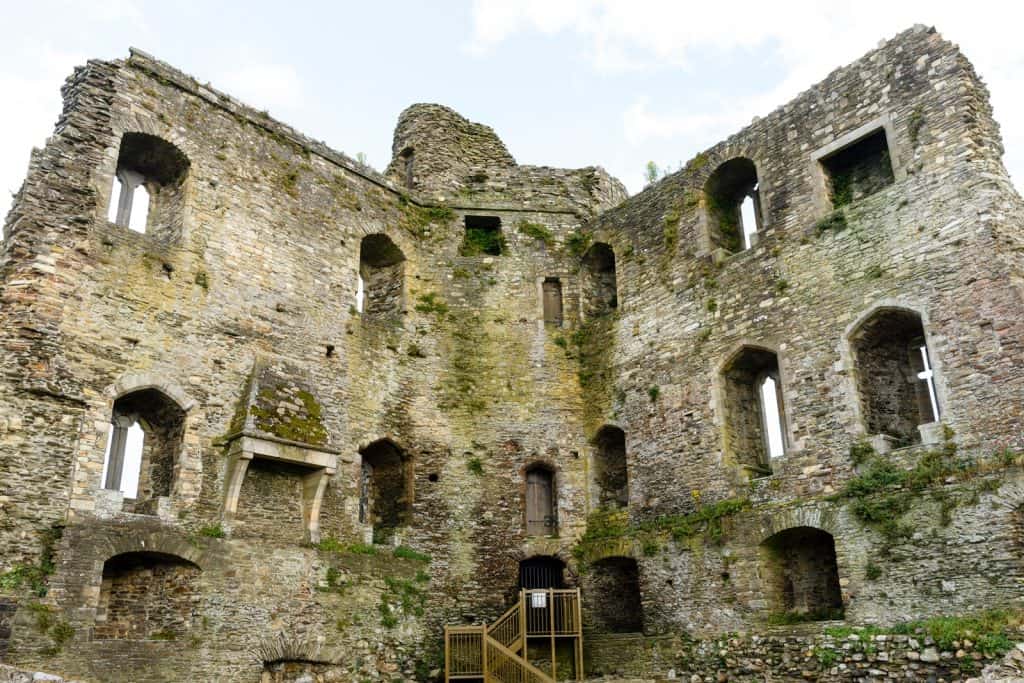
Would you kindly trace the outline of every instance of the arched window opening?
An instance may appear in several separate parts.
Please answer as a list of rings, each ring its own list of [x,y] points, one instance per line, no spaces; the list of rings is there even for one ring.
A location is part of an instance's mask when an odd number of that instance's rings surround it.
[[[608,244],[598,242],[591,246],[582,259],[582,276],[581,281],[584,318],[588,319],[605,315],[616,309],[618,304],[616,262],[614,251]]]
[[[557,558],[550,556],[535,556],[521,561],[519,567],[519,589],[559,589],[564,588],[564,581],[565,563]]]
[[[361,451],[362,459],[359,517],[360,522],[372,526],[374,543],[386,543],[393,537],[395,530],[409,524],[411,520],[412,498],[412,469],[405,454],[391,441],[382,438]]]
[[[526,471],[526,533],[530,536],[557,536],[558,524],[556,502],[554,473],[545,466],[534,466]]]
[[[139,640],[155,639],[170,640],[184,638],[191,629],[199,599],[198,584],[200,569],[194,564],[178,556],[152,552],[129,552],[112,557],[104,563],[94,634],[95,639],[116,639]]]
[[[122,138],[116,170],[117,189],[116,197],[112,196],[108,218],[117,225],[142,233],[171,229],[172,234],[181,231],[184,200],[184,185],[190,164],[186,156],[171,143],[151,135],[139,133],[126,133]]]
[[[871,195],[894,183],[895,179],[886,134],[883,127],[819,160],[827,179],[829,192],[833,207],[837,208]]]
[[[114,402],[103,473],[103,488],[122,491],[126,499],[126,510],[141,514],[155,514],[157,498],[170,495],[177,459],[182,447],[185,422],[185,413],[175,402],[156,389],[144,389],[123,396]]]
[[[413,189],[415,184],[414,171],[415,150],[411,147],[407,147],[401,152],[400,157],[402,161],[402,175],[405,188]]]
[[[857,381],[865,428],[869,435],[883,435],[892,440],[895,446],[911,445],[921,441],[919,426],[940,420],[940,408],[936,391],[934,366],[926,343],[922,320],[916,312],[902,309],[885,309],[875,313],[859,327],[852,337]]]
[[[404,254],[390,238],[382,234],[373,234],[363,238],[360,244],[360,264],[357,287],[357,309],[369,318],[392,318],[401,314],[404,308]]]
[[[599,430],[594,442],[595,454],[593,469],[598,491],[598,503],[604,507],[626,507],[629,501],[625,435],[620,428],[606,425]]]
[[[561,326],[563,322],[562,288],[559,278],[547,277],[542,284],[542,294],[543,316],[545,323],[554,325]]]
[[[637,561],[628,557],[610,557],[593,562],[582,579],[584,583],[582,593],[583,599],[584,623],[598,633],[638,633],[643,631],[643,612],[641,600],[641,585]]]
[[[798,615],[808,620],[843,619],[843,606],[834,539],[830,533],[811,527],[794,527],[777,533],[762,543],[760,549],[761,573],[769,609],[776,614]]]
[[[731,253],[740,251],[753,245],[762,225],[757,173],[755,165],[750,159],[739,157],[725,162],[712,173],[705,184],[706,219],[709,241],[712,249],[722,249]]]
[[[783,455],[787,447],[783,393],[777,356],[769,350],[747,347],[736,354],[725,367],[722,374],[724,409],[724,439],[726,452],[733,461],[748,468],[756,475],[771,474],[771,459]]]

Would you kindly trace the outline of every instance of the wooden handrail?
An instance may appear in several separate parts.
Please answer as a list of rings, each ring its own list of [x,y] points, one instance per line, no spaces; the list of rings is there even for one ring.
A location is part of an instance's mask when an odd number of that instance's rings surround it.
[[[491,636],[484,635],[485,655],[488,665],[485,671],[487,681],[496,679],[506,683],[555,683],[554,679],[549,676],[513,651],[505,647]]]

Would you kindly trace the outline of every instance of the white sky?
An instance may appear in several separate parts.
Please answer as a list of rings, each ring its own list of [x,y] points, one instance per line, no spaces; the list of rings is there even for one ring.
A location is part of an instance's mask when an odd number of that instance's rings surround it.
[[[570,167],[601,164],[635,192],[642,187],[645,162],[674,167],[782,103],[887,38],[916,23],[936,26],[947,38],[958,42],[991,88],[996,118],[1002,125],[1008,167],[1019,183],[1024,174],[1024,55],[1024,3],[860,0],[856,3],[785,2],[684,3],[677,0],[570,0],[290,3],[119,0],[7,3],[0,31],[0,89],[7,105],[0,109],[0,215],[6,215],[10,195],[21,183],[32,146],[41,146],[60,112],[59,87],[74,66],[90,58],[122,58],[132,45],[142,49],[349,154],[365,153],[371,165],[383,169],[389,160],[392,129],[400,110],[416,101],[445,103],[473,120],[493,126],[519,162]]]

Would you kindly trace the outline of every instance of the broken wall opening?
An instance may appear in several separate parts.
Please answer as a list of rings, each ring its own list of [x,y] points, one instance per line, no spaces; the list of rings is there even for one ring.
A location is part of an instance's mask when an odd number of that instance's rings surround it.
[[[594,439],[594,479],[597,486],[599,505],[603,507],[627,507],[629,500],[625,434],[620,428],[608,425],[601,428]]]
[[[755,164],[748,158],[738,157],[722,163],[709,177],[704,187],[706,213],[707,235],[712,250],[721,249],[731,253],[738,252],[752,245],[754,237],[761,229],[762,220],[759,196],[759,183]]]
[[[885,129],[881,128],[820,160],[827,181],[829,193],[834,209],[871,195],[894,183],[895,179]]]
[[[184,153],[171,143],[155,136],[142,133],[126,133],[122,136],[115,176],[115,190],[112,194],[108,219],[118,225],[138,232],[158,234],[169,239],[177,238],[182,234],[187,179],[190,163]]]
[[[639,569],[635,559],[627,557],[610,557],[593,562],[581,578],[584,619],[584,624],[598,633],[637,633],[643,631],[643,615]]]
[[[201,570],[192,562],[174,555],[151,552],[131,552],[114,556],[104,563],[96,621],[93,633],[95,639],[117,639],[140,640],[155,639],[170,640],[185,636],[191,628],[199,597],[198,586]]]
[[[813,620],[840,619],[844,616],[834,539],[828,532],[812,527],[795,527],[776,533],[760,545],[761,570],[766,597],[771,611],[778,614],[787,613],[797,614]]]
[[[374,543],[385,543],[393,537],[395,530],[410,523],[412,508],[412,468],[404,452],[389,440],[383,439],[373,443],[360,451],[362,458],[362,472],[359,515],[360,522],[372,525]]]
[[[722,370],[724,410],[724,442],[726,454],[736,463],[749,468],[757,474],[771,474],[771,459],[784,454],[786,446],[785,411],[778,359],[775,353],[765,349],[746,347],[735,354]]]
[[[581,290],[584,318],[588,319],[605,315],[616,309],[618,304],[616,262],[614,251],[609,244],[598,242],[591,246],[582,259]]]
[[[464,220],[465,224],[465,231],[464,240],[459,253],[464,256],[490,255],[495,256],[501,255],[505,250],[505,242],[502,230],[500,217],[492,216],[467,215]]]
[[[126,498],[125,507],[127,511],[143,514],[155,514],[158,497],[170,496],[177,460],[182,447],[186,415],[177,403],[158,390],[150,388],[126,394],[114,402],[103,477],[105,489],[121,490]]]
[[[359,273],[361,289],[361,299],[357,293],[357,309],[361,311],[365,317],[379,319],[394,318],[400,315],[404,309],[404,274],[405,258],[403,253],[388,236],[381,234],[372,234],[361,239]]]
[[[934,373],[921,319],[916,312],[903,309],[883,309],[876,312],[860,325],[851,338],[854,354],[857,383],[864,425],[868,435],[885,435],[893,439],[897,447],[921,442],[919,425],[938,421],[940,414],[934,379]]]

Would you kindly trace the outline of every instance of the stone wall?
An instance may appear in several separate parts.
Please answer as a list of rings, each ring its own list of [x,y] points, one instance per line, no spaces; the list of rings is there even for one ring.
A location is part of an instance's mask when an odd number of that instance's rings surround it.
[[[764,632],[773,617],[843,616],[850,624],[883,624],[994,607],[1020,607],[1024,356],[1021,206],[1000,162],[1001,146],[983,85],[956,47],[919,26],[884,44],[632,198],[598,166],[575,170],[519,166],[494,132],[438,105],[413,105],[399,119],[392,163],[384,176],[138,51],[124,61],[90,62],[68,78],[63,115],[45,149],[37,150],[6,222],[0,268],[0,447],[15,457],[0,459],[0,573],[11,624],[5,659],[90,680],[282,680],[297,676],[424,679],[437,672],[442,625],[493,620],[516,594],[521,559],[548,555],[567,562],[567,583],[584,587],[597,670],[728,672],[740,678],[767,666],[781,675],[844,676],[862,668],[961,675],[957,655],[922,664],[928,645],[899,642],[886,663],[819,636],[749,636],[723,647],[722,632]],[[920,321],[934,374],[940,422],[887,429],[868,416],[861,386],[875,374],[894,380],[886,396],[902,397],[915,378],[897,361],[866,367],[855,343],[876,314],[894,311]],[[104,455],[115,402],[154,391],[184,417],[146,416],[168,463],[147,485],[145,505],[103,488]],[[187,160],[142,234],[107,220],[122,150],[140,135],[156,137]],[[765,371],[779,377],[786,453],[768,461],[751,385]],[[538,467],[553,473],[554,518],[550,533],[527,533],[526,472]],[[755,195],[761,228],[745,250],[721,201]],[[402,466],[373,486],[362,485],[376,443],[400,451]],[[626,483],[596,460],[612,428],[625,433]],[[604,631],[641,630],[637,656],[595,650]],[[739,157],[757,173],[719,197],[714,172]],[[174,592],[139,629],[126,627],[153,585]],[[467,237],[467,216],[501,228],[497,249]],[[835,161],[864,136],[886,143],[886,154]],[[544,317],[544,283],[558,279],[562,321]],[[167,562],[114,573],[129,552]],[[135,161],[134,168],[163,179],[163,168]],[[880,434],[917,429],[917,440]],[[360,275],[369,298],[356,306]]]

